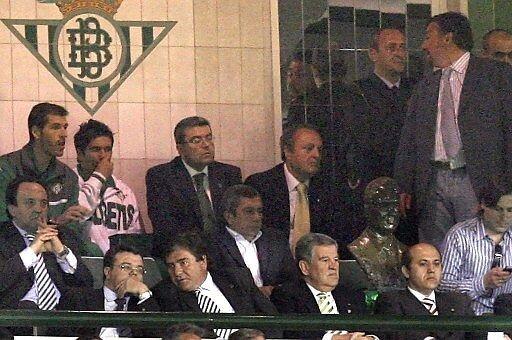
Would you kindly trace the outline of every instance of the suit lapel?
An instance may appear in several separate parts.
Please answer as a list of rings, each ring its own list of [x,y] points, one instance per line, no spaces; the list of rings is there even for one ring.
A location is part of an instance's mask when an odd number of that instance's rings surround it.
[[[178,156],[177,161],[176,182],[181,184],[180,192],[183,202],[189,202],[188,204],[194,212],[194,215],[198,218],[202,226],[202,220],[199,202],[197,198],[195,189],[193,181],[190,175],[184,165],[181,159]]]
[[[402,308],[405,312],[404,315],[431,315],[430,313],[420,301],[406,288],[406,290],[402,292],[402,297],[401,302]]]
[[[221,239],[220,237],[221,242],[229,254],[233,259],[236,262],[242,267],[246,266],[246,265],[239,250],[235,240],[229,233],[224,226],[221,230],[220,232],[221,234]]]
[[[208,176],[209,187],[211,195],[213,208],[215,213],[216,217],[222,216],[222,207],[219,205],[222,200],[222,196],[225,190],[222,178],[223,178],[223,174],[217,170],[219,170],[215,162],[208,166],[208,171],[209,175]]]
[[[184,311],[198,312],[198,313],[202,312],[198,304],[197,299],[194,292],[187,292],[179,291],[179,299]]]
[[[423,93],[422,97],[426,102],[424,107],[429,111],[425,112],[420,112],[421,117],[423,117],[424,121],[423,127],[428,130],[426,132],[428,137],[421,141],[424,145],[424,150],[434,150],[435,144],[435,137],[437,122],[438,105],[439,89],[441,77],[441,71],[436,72],[426,76],[425,86],[421,89]],[[432,157],[431,153],[428,157]]]
[[[260,273],[264,285],[270,276],[269,269],[273,267],[272,261],[273,263],[274,258],[272,255],[269,243],[265,235],[265,230],[262,230],[262,234],[259,239],[255,242],[257,250],[258,261],[260,265]]]
[[[281,165],[275,168],[278,171],[274,174],[277,178],[276,183],[282,183],[282,185],[277,186],[274,193],[275,195],[276,205],[272,208],[279,207],[283,207],[283,209],[276,209],[286,216],[288,228],[286,231],[288,232],[290,228],[290,204],[289,193],[285,175],[284,168],[285,164],[281,162]],[[272,225],[268,227],[273,227]]]
[[[475,93],[479,93],[478,87],[481,86],[477,72],[478,70],[475,63],[476,61],[474,57],[470,57],[463,84],[462,89],[459,100],[459,109],[457,113],[459,117],[463,115],[467,112],[467,107],[469,104],[471,98]],[[460,125],[463,120],[462,119],[458,119]]]
[[[300,298],[302,295],[304,307],[307,311],[307,313],[312,313],[319,314],[320,310],[316,301],[315,297],[309,288],[304,280],[300,280],[299,288],[302,292],[302,294],[297,294],[297,298]]]

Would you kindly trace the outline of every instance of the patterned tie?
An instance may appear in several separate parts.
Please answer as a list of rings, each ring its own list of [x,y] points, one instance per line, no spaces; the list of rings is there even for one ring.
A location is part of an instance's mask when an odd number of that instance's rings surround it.
[[[456,115],[454,105],[454,101],[450,83],[450,77],[453,71],[450,67],[443,70],[442,79],[442,90],[440,98],[441,128],[441,133],[446,154],[448,158],[453,158],[457,155],[461,148],[461,144],[459,136],[459,131],[456,122]]]
[[[432,299],[425,297],[422,301],[423,304],[427,309],[431,315],[438,315],[438,313],[435,301]]]
[[[198,302],[200,308],[203,313],[220,313],[221,311],[219,307],[215,303],[212,299],[202,292],[201,289],[196,289],[195,292]],[[227,339],[231,333],[235,332],[237,329],[214,329],[215,334],[222,339]]]
[[[324,292],[321,292],[317,294],[318,303],[321,314],[331,314],[334,309],[333,305],[330,303],[330,299],[328,299],[328,294]]]
[[[118,327],[117,330],[118,336],[123,337],[131,337],[132,335],[131,329],[128,327]],[[125,311],[125,307],[127,302],[126,298],[119,298],[115,300],[116,306],[115,311]]]
[[[295,214],[292,228],[290,234],[290,246],[294,254],[294,252],[296,243],[302,236],[310,232],[310,215],[308,198],[307,193],[308,188],[304,183],[300,182],[296,187],[297,193],[297,201],[295,209]]]
[[[213,212],[211,203],[209,198],[204,187],[204,179],[207,175],[203,173],[199,173],[193,176],[194,183],[196,190],[196,194],[198,198],[201,213],[203,222],[204,231],[209,231],[213,229],[215,225],[215,216]]]
[[[58,303],[57,296],[57,289],[55,285],[47,271],[42,254],[37,254],[37,262],[34,267],[34,271],[36,286],[38,294],[38,307],[42,310],[53,310]],[[26,238],[31,244],[35,238],[35,235],[26,234]]]

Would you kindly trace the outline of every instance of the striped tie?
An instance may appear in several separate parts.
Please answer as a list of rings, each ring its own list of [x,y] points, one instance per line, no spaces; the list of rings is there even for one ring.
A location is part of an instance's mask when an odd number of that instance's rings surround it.
[[[221,311],[219,307],[215,303],[212,299],[202,292],[201,289],[197,289],[195,292],[198,302],[200,308],[203,313],[220,313]],[[230,334],[236,331],[236,329],[214,329],[215,334],[222,339],[228,339]]]
[[[427,308],[427,309],[431,315],[438,315],[438,313],[436,305],[434,300],[426,297],[422,300],[423,305]]]
[[[330,301],[329,297],[328,299],[328,294],[324,292],[321,292],[317,294],[318,299],[318,303],[321,314],[331,314],[334,308]]]
[[[34,268],[35,279],[38,296],[38,300],[37,304],[41,310],[53,310],[58,303],[57,296],[57,289],[54,283],[49,275],[45,265],[44,260],[42,254],[37,254],[37,262]],[[26,238],[31,244],[36,237],[27,233]]]

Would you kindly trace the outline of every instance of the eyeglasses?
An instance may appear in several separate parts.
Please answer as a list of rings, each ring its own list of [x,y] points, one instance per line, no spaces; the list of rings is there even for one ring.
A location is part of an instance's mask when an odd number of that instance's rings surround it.
[[[195,136],[191,138],[188,140],[183,141],[183,143],[193,144],[194,145],[198,145],[203,142],[205,142],[208,144],[212,143],[214,140],[214,138],[212,134],[205,136]]]
[[[491,268],[500,267],[501,265],[501,260],[503,256],[503,253],[502,246],[498,244],[496,244],[494,248],[494,255],[492,263]]]
[[[137,274],[142,275],[146,274],[147,272],[145,268],[141,266],[133,266],[129,264],[125,263],[118,265],[114,265],[112,266],[119,267],[122,271],[126,272],[130,272],[135,271]]]
[[[494,57],[500,60],[505,60],[508,56],[508,58],[512,59],[512,51],[510,52],[499,52],[499,51],[494,53]]]

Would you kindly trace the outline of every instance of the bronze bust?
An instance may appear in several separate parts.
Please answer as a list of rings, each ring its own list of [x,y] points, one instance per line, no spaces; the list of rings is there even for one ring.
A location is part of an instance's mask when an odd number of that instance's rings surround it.
[[[367,226],[360,236],[347,247],[377,290],[387,290],[405,287],[405,280],[401,272],[401,256],[407,247],[395,238],[394,233],[399,221],[399,195],[398,186],[394,180],[388,177],[380,177],[369,183],[364,192],[364,204]]]

